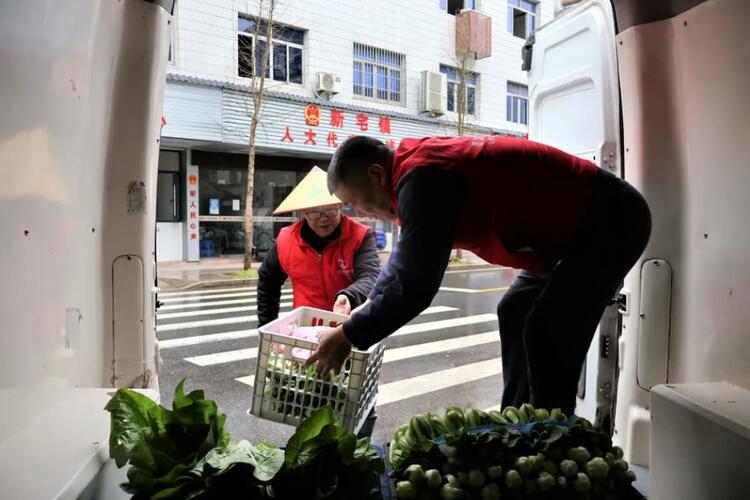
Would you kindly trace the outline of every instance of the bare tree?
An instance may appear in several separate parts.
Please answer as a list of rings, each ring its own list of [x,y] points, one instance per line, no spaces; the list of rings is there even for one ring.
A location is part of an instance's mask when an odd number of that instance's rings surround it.
[[[256,139],[257,130],[262,118],[262,110],[266,95],[266,81],[269,70],[270,53],[274,34],[274,17],[278,0],[258,0],[257,16],[255,20],[253,41],[251,50],[244,53],[240,50],[240,58],[244,59],[246,67],[251,68],[250,75],[250,94],[253,106],[250,115],[248,147],[247,181],[245,202],[244,225],[245,234],[244,253],[244,270],[250,269],[253,259],[252,255],[253,245],[253,204]],[[259,55],[257,50],[261,44],[262,48]],[[262,39],[266,39],[264,44],[258,43]]]
[[[469,36],[467,24],[457,24],[456,35],[455,52],[453,56],[455,62],[455,66],[454,70],[458,80],[454,99],[455,105],[454,109],[456,116],[456,131],[458,136],[466,135],[467,121],[471,115],[468,109],[475,106],[475,92],[470,98],[468,90],[468,80],[475,77],[472,67],[475,60],[475,54],[469,50],[469,44],[464,42]],[[462,249],[456,249],[456,260],[462,260]]]

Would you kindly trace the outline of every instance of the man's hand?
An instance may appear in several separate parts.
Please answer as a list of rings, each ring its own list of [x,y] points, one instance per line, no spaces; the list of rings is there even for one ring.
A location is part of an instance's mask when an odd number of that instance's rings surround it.
[[[353,316],[359,312],[366,306],[371,303],[371,301],[368,297],[365,302],[360,305],[352,310],[350,315]]]
[[[306,361],[304,365],[305,368],[315,364],[319,377],[323,378],[327,376],[329,372],[339,373],[343,364],[351,351],[352,346],[344,334],[342,325],[335,328],[322,329],[319,338],[319,343],[318,347]]]
[[[348,297],[342,294],[337,296],[336,300],[333,306],[333,312],[338,314],[349,315],[352,311],[351,304]]]

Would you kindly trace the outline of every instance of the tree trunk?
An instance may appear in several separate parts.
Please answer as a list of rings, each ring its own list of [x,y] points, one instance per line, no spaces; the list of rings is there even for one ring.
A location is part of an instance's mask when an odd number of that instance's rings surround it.
[[[256,143],[256,132],[261,119],[261,112],[264,99],[265,83],[265,76],[269,59],[271,43],[266,43],[262,54],[260,68],[256,67],[257,59],[253,50],[251,62],[253,72],[250,85],[253,108],[250,118],[250,125],[248,143],[248,159],[247,182],[245,200],[244,227],[245,235],[243,269],[247,270],[251,268],[253,261],[253,209],[254,175]],[[273,40],[273,25],[276,0],[270,0],[267,9],[267,21],[265,25],[267,29],[264,33],[260,33],[261,22],[256,23],[255,34],[256,41],[262,35],[269,41]],[[264,12],[264,1],[260,0],[258,4],[258,17],[262,19]]]
[[[253,260],[253,204],[254,182],[255,152],[255,127],[251,125],[251,138],[249,142],[248,157],[247,178],[244,219],[245,240],[244,247],[244,256],[243,269],[247,270],[251,268]]]

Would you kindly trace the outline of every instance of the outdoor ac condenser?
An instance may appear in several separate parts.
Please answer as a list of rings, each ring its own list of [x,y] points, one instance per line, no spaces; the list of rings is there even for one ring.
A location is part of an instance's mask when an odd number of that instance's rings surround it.
[[[435,115],[440,115],[444,114],[446,110],[447,86],[447,80],[445,74],[433,72],[425,69],[421,74],[420,101],[420,112]]]

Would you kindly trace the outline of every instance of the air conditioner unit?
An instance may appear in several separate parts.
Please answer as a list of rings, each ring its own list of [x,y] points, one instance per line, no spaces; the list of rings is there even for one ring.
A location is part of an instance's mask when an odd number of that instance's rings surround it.
[[[421,75],[420,112],[436,115],[441,115],[445,113],[447,101],[447,82],[446,75],[428,70],[423,70]]]
[[[340,78],[331,73],[323,72],[316,73],[315,88],[315,93],[320,94],[324,93],[330,95],[338,94],[340,90]]]

